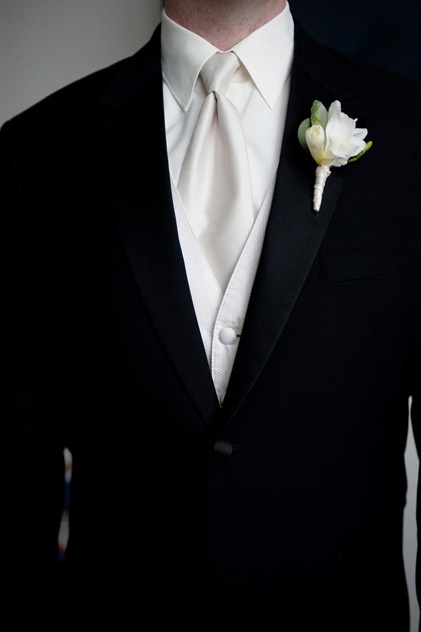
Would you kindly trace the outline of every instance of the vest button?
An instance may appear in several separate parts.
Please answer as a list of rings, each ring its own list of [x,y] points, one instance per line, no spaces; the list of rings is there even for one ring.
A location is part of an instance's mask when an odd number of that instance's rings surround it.
[[[220,330],[219,335],[219,339],[222,343],[227,345],[231,345],[235,343],[237,339],[237,334],[235,330],[231,327],[225,327]]]

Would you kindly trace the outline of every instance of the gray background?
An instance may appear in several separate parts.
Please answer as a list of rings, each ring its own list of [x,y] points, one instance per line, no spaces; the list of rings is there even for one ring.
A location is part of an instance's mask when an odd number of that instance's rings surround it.
[[[158,24],[163,4],[163,0],[0,0],[0,123],[55,90],[72,81],[135,52],[149,37],[154,27]]]
[[[0,124],[55,90],[72,81],[135,52],[149,37],[160,18],[163,0],[0,0]],[[347,8],[343,2],[339,12],[337,0],[290,0],[291,8],[303,25],[319,40],[332,43],[335,47],[389,66],[405,74],[421,77],[418,37],[420,22],[419,0],[402,0],[398,10],[396,1],[356,0]],[[408,501],[405,513],[404,551],[411,602],[412,621],[411,632],[417,632],[419,614],[414,585],[416,547],[415,494],[418,460],[411,431],[406,452],[409,482]],[[376,5],[381,13],[381,25],[377,19]],[[370,6],[368,13],[364,11],[364,6]]]

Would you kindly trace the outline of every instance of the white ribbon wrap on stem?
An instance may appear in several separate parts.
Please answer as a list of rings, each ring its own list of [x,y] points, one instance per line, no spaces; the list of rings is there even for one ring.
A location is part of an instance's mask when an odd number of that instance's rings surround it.
[[[322,197],[326,181],[331,172],[330,168],[325,165],[320,165],[316,168],[315,177],[315,181],[313,193],[313,209],[315,212],[319,212],[322,200]]]

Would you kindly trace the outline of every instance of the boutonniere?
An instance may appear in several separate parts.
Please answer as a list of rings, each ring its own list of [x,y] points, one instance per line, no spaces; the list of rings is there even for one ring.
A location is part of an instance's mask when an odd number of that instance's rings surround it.
[[[330,106],[328,111],[320,101],[315,100],[312,105],[310,117],[301,122],[298,131],[298,138],[300,143],[311,155],[317,164],[313,196],[313,208],[317,213],[320,209],[324,187],[332,167],[339,167],[359,159],[372,145],[372,141],[367,142],[363,141],[369,131],[364,128],[356,128],[356,119],[352,119],[341,111],[341,104],[337,99]]]

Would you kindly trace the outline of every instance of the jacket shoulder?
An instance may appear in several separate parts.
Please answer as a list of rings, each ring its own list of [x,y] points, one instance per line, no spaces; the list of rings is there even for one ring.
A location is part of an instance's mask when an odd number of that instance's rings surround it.
[[[306,73],[326,87],[334,94],[338,95],[355,93],[363,97],[366,103],[370,102],[380,110],[385,109],[391,109],[392,103],[401,103],[406,99],[406,106],[410,103],[420,105],[421,97],[421,83],[415,79],[401,74],[391,69],[336,50],[316,41],[299,23],[295,23],[295,67]]]
[[[85,126],[99,118],[104,110],[127,98],[140,87],[152,73],[160,70],[159,45],[159,27],[149,41],[138,51],[133,55],[118,61],[106,67],[99,69],[68,84],[50,94],[7,121],[3,127],[13,132],[15,136],[21,134],[25,135],[32,130],[43,129],[47,132],[62,131],[66,124],[69,128]]]

